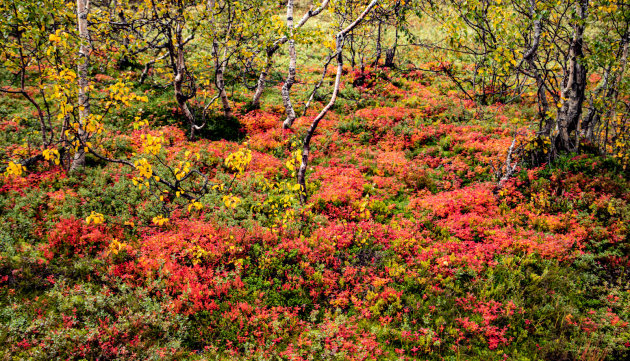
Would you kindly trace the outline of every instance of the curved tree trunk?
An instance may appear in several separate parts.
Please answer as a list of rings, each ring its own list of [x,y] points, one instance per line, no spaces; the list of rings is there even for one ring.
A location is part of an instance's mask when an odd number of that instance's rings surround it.
[[[273,56],[279,47],[277,45],[267,50],[266,55],[267,58],[265,66],[261,72],[257,83],[257,87],[252,100],[252,108],[256,109],[260,108],[260,100],[265,89],[266,85],[266,79],[270,72],[273,65]]]
[[[578,126],[582,113],[583,104],[585,99],[585,93],[587,78],[587,70],[584,63],[583,42],[583,37],[587,14],[588,4],[588,0],[581,0],[577,5],[577,10],[579,19],[573,26],[573,35],[570,46],[569,52],[568,67],[562,84],[561,95],[562,99],[566,99],[562,104],[557,114],[556,123],[558,134],[555,141],[556,149],[560,151],[566,151],[573,152],[577,151],[579,140]]]
[[[188,100],[194,96],[196,90],[194,84],[193,79],[188,79],[185,62],[184,53],[184,46],[185,42],[182,37],[182,28],[181,24],[177,24],[175,31],[175,45],[171,40],[168,47],[174,72],[173,85],[176,100],[184,116],[191,126],[191,131],[190,138],[192,139],[194,135],[195,125],[195,119],[194,115],[189,108],[187,104]],[[187,80],[191,81],[189,94],[185,94],[184,87]]]
[[[333,57],[337,59],[337,69],[333,91],[330,99],[328,103],[313,120],[308,130],[303,143],[302,152],[302,160],[297,175],[297,181],[300,186],[300,200],[303,205],[307,200],[306,181],[306,173],[308,165],[310,152],[310,143],[320,121],[325,117],[328,112],[335,104],[339,91],[343,67],[343,52],[344,39],[353,29],[357,27],[372,9],[378,4],[378,0],[372,0],[363,11],[351,24],[336,35],[336,52]]]
[[[259,77],[257,88],[252,99],[252,108],[260,108],[260,99],[266,87],[266,80],[270,72],[273,65],[273,56],[282,44],[286,43],[289,39],[285,35],[283,37],[275,41],[267,50],[267,61]],[[309,19],[318,15],[328,6],[329,0],[324,0],[320,6],[313,10],[311,7],[295,27],[295,29],[301,28]]]

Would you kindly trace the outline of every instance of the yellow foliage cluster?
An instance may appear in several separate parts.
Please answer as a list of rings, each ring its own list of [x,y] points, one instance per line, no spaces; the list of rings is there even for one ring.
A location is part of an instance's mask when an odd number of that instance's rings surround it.
[[[242,174],[250,163],[252,159],[252,154],[250,149],[242,148],[237,151],[229,155],[225,160],[225,164],[229,169],[238,173],[238,174]]]
[[[155,136],[150,135],[152,134],[143,134],[141,137],[142,141],[142,145],[145,152],[149,154],[156,155],[159,153],[162,148],[162,146],[165,142],[163,135]]]
[[[237,207],[241,202],[241,199],[238,197],[231,194],[223,197],[222,200],[227,208],[231,208],[233,209]]]
[[[22,164],[13,162],[14,161],[9,161],[8,165],[5,171],[5,176],[15,175],[16,176],[20,176],[24,173],[26,169],[25,168]]]
[[[156,225],[161,227],[169,222],[169,218],[166,218],[160,215],[153,217],[152,222]]]
[[[47,55],[50,56],[55,49],[55,47],[68,48],[68,42],[69,34],[66,32],[62,31],[62,29],[57,29],[55,33],[54,34],[50,34],[48,39],[52,46],[47,49]]]
[[[208,256],[210,252],[208,252],[199,246],[197,245],[196,245],[186,251],[193,265],[196,265],[202,262],[204,258]]]
[[[85,131],[91,134],[95,133],[99,134],[102,133],[103,129],[102,121],[103,117],[102,115],[90,114],[90,115],[86,121],[84,128]]]
[[[202,203],[198,201],[195,201],[188,205],[188,210],[189,212],[193,210],[193,209],[197,210],[201,210],[203,208],[203,204]]]
[[[141,128],[149,125],[147,120],[144,120],[137,116],[137,117],[134,118],[134,123],[133,121],[132,125],[135,131]]]
[[[134,165],[139,172],[139,177],[133,177],[132,181],[134,185],[138,185],[141,190],[143,186],[148,187],[149,185],[148,181],[153,177],[155,181],[159,181],[159,176],[153,176],[153,169],[151,165],[146,158],[142,158],[135,162],[134,161]]]
[[[103,216],[102,214],[92,211],[90,215],[86,218],[86,223],[89,224],[91,223],[95,225],[101,224],[105,222],[104,214]]]
[[[179,162],[179,166],[174,169],[175,176],[177,180],[181,180],[188,175],[188,174],[191,170],[192,165],[190,162],[186,161],[184,162]]]
[[[117,255],[122,251],[127,249],[129,247],[126,243],[118,241],[118,239],[114,238],[111,242],[109,246],[108,253],[112,253],[116,255]]]
[[[537,193],[533,193],[531,196],[531,207],[537,214],[546,210],[551,206],[551,202],[549,194],[545,190]]]
[[[301,163],[302,159],[302,155],[301,150],[298,149],[292,153],[292,157],[287,160],[285,164],[286,167],[292,172],[293,176],[295,176],[295,172],[299,167]]]
[[[369,199],[364,199],[359,205],[359,213],[361,218],[366,220],[370,218],[371,217],[371,213],[369,209],[368,210],[369,204]]]
[[[132,100],[133,101],[148,102],[148,96],[140,96],[132,92],[131,87],[123,82],[117,82],[109,87],[109,95],[110,103],[106,104],[109,105],[112,103],[121,104],[121,103],[127,106],[131,105]]]
[[[265,199],[252,205],[251,210],[257,213],[263,213],[267,215],[273,223],[281,223],[286,224],[291,222],[296,219],[297,213],[293,207],[298,203],[298,199],[295,194],[300,191],[300,185],[291,180],[284,180],[277,182],[272,182],[262,176],[257,176],[256,181],[260,190],[269,194]]]
[[[58,150],[56,149],[44,149],[42,153],[45,159],[45,160],[50,161],[57,165],[60,164],[60,155]]]

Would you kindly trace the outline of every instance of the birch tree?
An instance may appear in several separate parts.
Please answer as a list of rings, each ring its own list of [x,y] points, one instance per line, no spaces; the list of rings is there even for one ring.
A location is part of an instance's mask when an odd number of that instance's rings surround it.
[[[309,128],[303,141],[301,163],[297,175],[297,181],[300,186],[300,199],[303,204],[307,201],[306,174],[309,162],[309,158],[311,147],[310,143],[319,123],[323,120],[332,107],[335,105],[339,92],[343,70],[343,50],[347,35],[361,23],[378,4],[380,0],[372,0],[356,18],[353,22],[340,30],[335,37],[335,51],[330,58],[336,60],[337,67],[332,94],[328,102],[313,120]]]
[[[297,70],[297,57],[295,39],[295,33],[305,25],[310,19],[315,17],[322,13],[329,6],[329,0],[324,0],[318,7],[310,6],[308,10],[302,17],[298,23],[294,26],[293,14],[294,12],[293,0],[287,1],[287,15],[286,26],[290,36],[285,35],[275,40],[265,48],[264,52],[265,56],[265,64],[259,75],[256,88],[252,100],[252,108],[259,108],[260,104],[260,99],[265,89],[268,75],[272,68],[274,56],[281,46],[289,42],[289,61],[288,74],[285,83],[282,88],[282,95],[287,115],[282,127],[289,128],[295,119],[295,111],[291,103],[290,94],[291,88],[295,81],[295,77]]]
[[[90,100],[88,72],[90,51],[90,37],[88,29],[88,17],[90,6],[90,0],[77,0],[77,24],[80,43],[77,68],[79,118],[77,131],[79,139],[75,146],[76,147],[74,157],[70,167],[70,171],[83,167],[85,163],[85,150],[83,145],[87,140],[87,134],[85,128],[86,122],[90,115]]]
[[[454,59],[473,60],[474,67],[457,71],[446,65],[444,71],[470,99],[485,104],[497,101],[506,102],[519,101],[534,89],[538,106],[538,135],[547,148],[543,149],[548,161],[560,152],[577,152],[582,141],[596,141],[605,153],[611,145],[612,139],[608,134],[596,138],[597,128],[606,123],[600,117],[613,115],[604,110],[618,107],[616,95],[623,85],[618,71],[626,67],[629,20],[628,4],[618,1],[599,0],[595,1],[582,0],[537,2],[532,0],[522,0],[507,2],[493,0],[452,1],[445,4],[417,1],[416,7],[422,15],[431,17],[443,25],[447,41],[431,46],[451,52]],[[600,76],[603,80],[595,87],[589,87],[589,76]],[[606,125],[602,128],[619,136],[620,131]]]

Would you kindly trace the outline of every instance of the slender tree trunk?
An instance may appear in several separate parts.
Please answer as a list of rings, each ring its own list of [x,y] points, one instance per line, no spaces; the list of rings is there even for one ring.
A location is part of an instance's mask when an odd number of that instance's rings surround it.
[[[581,0],[577,5],[577,9],[579,20],[574,23],[573,28],[573,37],[571,41],[569,52],[568,67],[566,71],[561,90],[561,98],[565,99],[560,108],[556,120],[556,125],[558,130],[558,134],[555,141],[556,149],[572,152],[576,151],[578,147],[578,126],[581,116],[585,94],[587,70],[584,63],[583,44],[583,37],[588,6],[588,0]],[[576,132],[575,138],[572,139],[572,132]]]
[[[594,130],[600,119],[602,110],[595,103],[596,99],[600,99],[601,94],[608,88],[610,93],[609,83],[611,76],[611,65],[604,72],[600,83],[591,93],[589,101],[589,110],[586,116],[582,121],[580,130],[583,137],[592,142],[594,135]]]
[[[384,67],[389,68],[393,68],[394,66],[394,62],[396,51],[397,49],[395,44],[394,47],[385,50],[385,60]]]
[[[546,85],[536,63],[540,41],[542,34],[542,25],[536,11],[536,4],[535,0],[529,0],[530,6],[529,13],[530,17],[533,21],[533,31],[534,31],[532,43],[529,50],[524,54],[523,59],[528,65],[532,76],[535,79],[537,88],[538,107],[540,120],[539,131],[546,136],[549,137],[552,129],[552,121],[547,114],[549,110],[549,103],[547,97],[547,90]]]
[[[266,55],[267,57],[265,66],[261,72],[257,83],[257,87],[252,100],[252,108],[256,109],[260,108],[260,100],[266,86],[266,79],[273,65],[273,57],[275,50],[272,51],[268,50]]]
[[[354,36],[355,35],[351,34],[347,37],[350,46],[351,62],[351,66],[353,70],[355,69],[356,65],[356,52],[354,48],[354,44],[355,44],[354,40]],[[365,67],[363,61],[363,57],[359,57],[361,58],[361,71],[363,72]]]
[[[395,15],[395,19],[396,23],[394,43],[392,47],[386,50],[385,61],[384,67],[389,68],[393,68],[395,65],[394,59],[395,59],[397,48],[399,37],[399,27],[398,23],[399,17],[399,10],[400,2],[397,2],[396,6]]]
[[[218,44],[215,39],[213,46],[213,53],[215,56],[215,85],[219,93],[219,97],[221,101],[225,117],[229,118],[233,117],[233,113],[226,90],[224,77],[227,61],[225,58],[227,49],[225,49],[222,59],[219,59],[218,54]]]
[[[170,43],[168,47],[171,55],[171,60],[173,64],[173,69],[174,73],[173,84],[175,96],[177,103],[188,122],[191,127],[191,132],[190,137],[194,137],[195,119],[194,115],[189,108],[187,104],[188,100],[193,97],[196,90],[192,79],[186,79],[188,78],[186,69],[184,53],[184,41],[182,37],[182,25],[177,23],[175,31],[175,44]],[[191,82],[190,91],[187,95],[184,90],[185,83],[187,80]]]
[[[617,70],[615,84],[611,88],[608,96],[609,108],[605,116],[606,121],[605,134],[603,141],[600,139],[599,141],[606,155],[607,151],[607,147],[609,132],[609,125],[611,121],[615,119],[617,111],[617,102],[619,95],[619,86],[625,73],[627,65],[628,51],[628,46],[630,34],[626,34],[625,39],[625,43],[622,52],[619,69]]]
[[[374,68],[378,68],[379,64],[382,54],[381,36],[382,34],[382,23],[383,22],[379,21],[377,31],[376,48],[376,52],[375,59],[373,65]]]
[[[218,33],[216,29],[214,10],[216,2],[216,0],[210,0],[207,2],[207,6],[210,17],[210,26],[212,29],[212,56],[215,61],[215,87],[217,90],[219,98],[222,104],[224,115],[227,119],[233,117],[233,113],[226,90],[224,74],[227,66],[227,44],[221,57],[219,55],[219,43],[217,39]],[[226,32],[226,43],[229,38],[232,26],[231,15],[231,10],[228,8],[228,28]]]
[[[541,133],[548,137],[550,136],[552,127],[552,119],[548,116],[549,108],[549,103],[547,97],[547,92],[545,83],[540,73],[534,64],[534,59],[529,60],[536,83],[537,87],[537,96],[539,104],[539,114],[540,120],[539,129]]]
[[[615,116],[616,110],[616,106],[617,100],[619,96],[619,86],[623,79],[627,66],[630,39],[630,34],[626,34],[624,41],[620,63],[617,71],[614,85],[610,87],[610,91],[608,95],[609,100],[611,105],[607,117],[610,118]]]
[[[252,99],[252,108],[260,108],[260,99],[266,87],[266,80],[270,72],[273,65],[273,56],[280,47],[280,46],[288,41],[288,37],[284,36],[283,37],[274,42],[267,50],[267,61],[259,77],[256,90]],[[324,0],[320,6],[313,10],[311,7],[295,27],[295,29],[301,28],[310,18],[319,15],[327,6],[330,0]]]
[[[335,56],[337,61],[337,71],[332,95],[328,103],[313,120],[304,139],[302,150],[302,159],[300,167],[297,174],[297,181],[300,186],[300,200],[303,205],[307,200],[306,181],[306,173],[309,161],[310,149],[310,143],[320,121],[325,117],[328,112],[334,105],[338,96],[343,68],[343,54],[344,38],[355,28],[356,28],[372,9],[378,4],[378,0],[372,0],[358,17],[347,27],[339,32],[336,36],[336,52]]]
[[[286,118],[282,126],[286,129],[290,128],[296,118],[296,114],[291,102],[290,95],[290,91],[295,81],[297,61],[296,48],[295,50],[294,30],[293,11],[294,7],[293,0],[288,0],[287,5],[287,26],[289,34],[288,44],[289,48],[289,64],[288,75],[281,91],[286,113]]]
[[[118,68],[122,69],[131,65],[132,65],[132,61],[130,47],[129,39],[127,37],[123,37],[123,43],[124,51],[121,55],[120,59],[118,61]],[[127,27],[128,25],[124,12],[118,12],[119,21],[123,26]],[[114,1],[113,6],[113,11],[116,11],[118,6],[116,1]]]
[[[89,0],[77,0],[77,14],[78,30],[81,44],[79,49],[78,72],[78,96],[79,114],[78,139],[79,143],[76,149],[73,160],[70,167],[70,171],[77,170],[85,165],[85,148],[88,136],[84,129],[85,124],[90,114],[89,89],[88,69],[89,63],[89,55],[90,49],[89,45],[88,16],[90,3]]]
[[[602,109],[598,109],[594,104],[593,99],[598,97],[601,91],[606,90],[604,97],[605,103],[608,109],[605,116],[609,119],[611,115],[614,116],[616,103],[618,98],[619,89],[619,85],[626,70],[630,39],[630,35],[626,34],[621,41],[621,48],[618,57],[619,60],[616,72],[609,68],[604,74],[602,82],[594,92],[595,94],[591,100],[589,113],[582,123],[581,130],[585,137],[591,141],[595,141],[595,131],[599,124],[602,114]]]

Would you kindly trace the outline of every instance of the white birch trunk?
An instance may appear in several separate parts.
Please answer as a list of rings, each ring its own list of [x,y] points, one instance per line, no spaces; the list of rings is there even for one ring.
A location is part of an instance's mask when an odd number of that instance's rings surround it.
[[[80,42],[79,56],[77,68],[78,72],[78,94],[79,118],[78,137],[79,145],[78,145],[72,162],[70,167],[70,171],[77,170],[85,165],[85,149],[88,136],[84,129],[87,120],[90,114],[89,91],[89,85],[88,72],[90,47],[89,46],[89,33],[88,26],[89,0],[77,0],[77,19]]]

